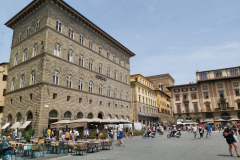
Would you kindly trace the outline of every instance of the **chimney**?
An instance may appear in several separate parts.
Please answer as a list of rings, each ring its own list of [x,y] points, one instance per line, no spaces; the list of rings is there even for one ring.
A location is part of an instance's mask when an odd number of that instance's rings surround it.
[[[188,83],[191,84],[191,82]]]

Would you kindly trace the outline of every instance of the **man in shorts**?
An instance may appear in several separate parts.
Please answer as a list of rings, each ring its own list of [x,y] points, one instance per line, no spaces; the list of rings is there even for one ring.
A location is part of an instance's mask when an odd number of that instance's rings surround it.
[[[210,139],[211,137],[211,128],[208,122],[206,126],[205,125],[206,132],[207,130],[206,138],[208,138],[208,134]]]

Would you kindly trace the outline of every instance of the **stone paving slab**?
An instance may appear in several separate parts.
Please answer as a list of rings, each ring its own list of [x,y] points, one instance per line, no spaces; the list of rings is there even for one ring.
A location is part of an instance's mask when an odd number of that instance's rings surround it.
[[[154,159],[177,160],[227,160],[240,159],[236,157],[230,157],[228,146],[225,139],[222,135],[222,131],[221,133],[215,131],[212,134],[212,138],[210,139],[205,137],[205,134],[203,139],[199,139],[199,133],[196,141],[193,137],[193,134],[186,132],[182,132],[182,138],[174,138],[168,139],[166,136],[166,132],[163,137],[157,136],[154,138],[148,138],[144,139],[140,136],[132,138],[124,138],[123,140],[126,145],[125,147],[119,147],[115,144],[118,142],[114,142],[113,150],[106,150],[95,153],[89,153],[88,155],[80,156],[75,156],[71,155],[59,158],[55,158],[55,160],[88,160],[150,160]],[[233,147],[233,152],[234,156],[236,156],[235,151]],[[238,142],[239,147],[240,149],[240,142]]]

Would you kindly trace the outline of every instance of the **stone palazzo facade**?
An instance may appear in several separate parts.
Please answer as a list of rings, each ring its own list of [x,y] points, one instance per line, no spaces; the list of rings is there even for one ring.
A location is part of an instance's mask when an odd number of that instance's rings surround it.
[[[65,119],[91,118],[114,119],[123,119],[132,120],[131,110],[130,83],[130,58],[135,55],[129,50],[86,18],[62,0],[34,0],[5,24],[14,31],[13,36],[6,93],[3,123],[11,123],[20,122],[31,121],[31,127],[35,129],[37,136],[42,136],[42,129],[49,127],[50,123]]]
[[[180,85],[170,86],[168,88],[171,92],[172,97],[171,102],[173,104],[174,118],[175,123],[187,122],[207,123],[216,124],[220,123],[225,124],[229,122],[235,123],[240,120],[240,73],[240,67],[234,67],[228,68],[221,69],[196,72],[197,83],[192,83]]]

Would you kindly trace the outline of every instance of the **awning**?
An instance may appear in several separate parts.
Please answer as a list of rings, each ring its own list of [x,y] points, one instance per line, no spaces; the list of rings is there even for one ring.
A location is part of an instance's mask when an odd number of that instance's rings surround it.
[[[181,122],[177,122],[177,124],[181,124]]]
[[[10,124],[11,123],[7,123],[0,129],[6,129]]]
[[[20,122],[16,122],[9,128],[11,129],[15,129],[20,127],[21,126]]]
[[[21,129],[25,129],[31,122],[32,121],[27,121],[19,128]]]

